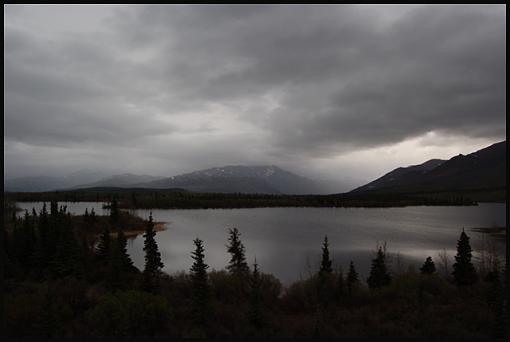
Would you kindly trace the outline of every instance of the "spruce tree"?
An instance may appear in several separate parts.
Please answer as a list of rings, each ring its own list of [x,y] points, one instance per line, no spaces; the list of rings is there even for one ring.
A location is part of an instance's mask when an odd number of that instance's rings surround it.
[[[22,237],[21,245],[22,249],[20,257],[21,257],[21,261],[24,266],[29,266],[31,256],[34,251],[35,245],[35,237],[34,222],[34,218],[29,216],[28,210],[26,210],[24,216],[21,235]]]
[[[133,262],[130,257],[127,251],[127,240],[125,236],[125,235],[121,229],[118,229],[116,244],[116,251],[118,255],[120,263],[119,264],[120,268],[125,271],[129,272],[134,270],[134,267]]]
[[[250,324],[253,329],[256,333],[261,331],[259,330],[263,328],[262,307],[261,280],[261,278],[256,260],[255,260],[253,272],[251,275],[250,284],[250,305],[248,315]]]
[[[355,269],[353,261],[350,262],[349,271],[347,277],[347,286],[349,294],[353,293],[352,292],[352,291],[359,281],[359,278],[358,274]]]
[[[75,236],[72,220],[69,213],[68,215],[63,215],[60,222],[61,226],[59,230],[60,232],[59,238],[57,242],[55,256],[52,263],[53,272],[57,277],[61,277],[69,275],[80,275],[82,270],[83,262],[82,262],[78,243]]]
[[[207,269],[209,266],[204,262],[205,257],[203,243],[203,241],[197,238],[193,240],[195,247],[195,251],[192,252],[192,257],[194,261],[190,271],[192,286],[192,303],[193,319],[197,328],[204,332],[205,326],[207,321],[207,317],[209,313],[209,301],[210,291],[208,281]]]
[[[369,277],[368,276],[367,282],[370,289],[379,289],[390,284],[391,280],[391,277],[387,269],[386,262],[385,263],[386,256],[381,247],[379,247],[376,258],[372,260],[372,265]]]
[[[152,213],[150,213],[149,219],[144,236],[145,240],[144,239],[145,263],[145,267],[143,272],[144,280],[143,287],[145,291],[152,292],[159,292],[159,279],[161,272],[161,270],[164,266],[161,260],[161,257],[155,238],[156,233],[154,229],[154,225],[152,215]]]
[[[49,264],[49,224],[48,213],[46,207],[46,203],[44,203],[40,213],[37,228],[35,250],[32,256],[32,264],[37,273],[39,277],[42,277],[44,273]]]
[[[318,320],[317,324],[321,324],[325,321],[330,308],[330,303],[335,294],[334,283],[334,279],[332,275],[332,262],[330,259],[328,246],[329,248],[328,239],[325,235],[322,251],[322,259],[317,281],[317,294],[319,302],[318,305]]]
[[[50,201],[50,216],[55,217],[57,216],[58,212],[58,202],[56,201]]]
[[[455,283],[459,286],[471,285],[477,282],[477,276],[475,268],[471,261],[472,255],[472,250],[469,242],[469,238],[463,230],[458,241],[457,248],[457,254],[455,257],[456,261],[453,266],[454,270],[452,273],[454,277]]]
[[[436,272],[436,270],[435,265],[431,257],[430,256],[426,258],[426,260],[420,270],[422,274],[432,274]]]
[[[322,257],[320,269],[319,273],[322,274],[326,274],[324,273],[331,274],[332,272],[332,261],[330,260],[328,247],[329,247],[327,235],[326,235],[324,239],[324,241],[322,249]]]
[[[108,280],[108,284],[111,289],[115,291],[115,290],[124,288],[125,279],[124,274],[134,271],[135,268],[131,259],[127,253],[127,241],[123,232],[120,228],[119,230],[118,228],[116,241],[113,244],[110,258]]]
[[[56,247],[57,242],[59,239],[60,232],[59,231],[59,220],[60,222],[58,207],[58,202],[54,201],[50,201],[50,212],[48,218],[48,242],[47,246],[48,258],[49,262],[52,263],[55,257]]]
[[[100,261],[101,263],[106,264],[109,262],[109,258],[111,253],[111,243],[110,230],[108,225],[104,225],[99,240],[96,250],[96,259]]]
[[[231,254],[231,258],[227,269],[232,275],[243,277],[247,277],[250,273],[248,265],[246,261],[245,254],[245,248],[240,239],[240,234],[237,228],[232,228],[234,229],[229,229],[229,243],[227,251]]]

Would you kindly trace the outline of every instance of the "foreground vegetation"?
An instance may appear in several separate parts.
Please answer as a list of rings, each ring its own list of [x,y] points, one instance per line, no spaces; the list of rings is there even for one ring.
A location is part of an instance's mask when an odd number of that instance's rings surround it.
[[[505,335],[506,305],[504,298],[506,272],[495,255],[488,255],[483,261],[483,267],[474,267],[468,234],[462,233],[457,244],[457,255],[451,269],[446,265],[437,272],[433,258],[427,258],[419,270],[392,271],[385,246],[380,246],[375,253],[369,277],[361,280],[352,261],[344,274],[329,257],[329,242],[325,236],[320,267],[310,278],[284,287],[275,277],[260,270],[256,262],[251,268],[246,259],[240,233],[235,227],[229,233],[227,250],[231,257],[225,270],[208,272],[206,247],[200,239],[194,239],[195,250],[190,252],[194,263],[189,271],[169,275],[162,272],[163,265],[155,238],[153,217],[146,221],[144,238],[145,264],[142,272],[134,266],[126,250],[125,228],[128,219],[112,202],[110,216],[91,218],[91,214],[73,217],[54,201],[47,212],[45,207],[39,212],[25,213],[23,218],[15,219],[10,208],[4,208],[3,255],[5,273],[2,336],[133,336],[213,337],[226,336],[399,336],[500,337]]]
[[[191,192],[180,189],[165,189],[161,190],[151,189],[94,188],[78,190],[66,191],[20,193],[6,193],[6,197],[13,202],[52,201],[81,202],[85,201],[108,202],[117,200],[120,208],[140,208],[149,209],[153,208],[170,209],[235,208],[276,207],[395,207],[419,205],[477,205],[472,199],[461,193],[446,193],[386,194],[355,195],[351,194],[315,195],[250,194],[236,193],[201,193]]]

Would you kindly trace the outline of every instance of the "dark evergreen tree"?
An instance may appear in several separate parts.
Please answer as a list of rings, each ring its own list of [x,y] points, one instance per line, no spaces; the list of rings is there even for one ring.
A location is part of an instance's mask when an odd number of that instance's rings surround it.
[[[49,224],[48,227],[48,239],[46,247],[48,252],[48,260],[50,264],[54,264],[56,256],[57,249],[57,245],[60,239],[62,224],[63,217],[64,213],[64,209],[62,206],[59,210],[57,201],[50,201],[50,213],[48,219]]]
[[[155,238],[156,233],[154,229],[154,225],[151,212],[144,236],[145,240],[144,239],[145,263],[145,267],[143,273],[144,278],[143,287],[145,291],[152,292],[159,292],[159,281],[161,270],[164,266],[161,260],[161,257]]]
[[[112,252],[110,256],[110,260],[108,276],[107,282],[110,289],[114,291],[125,288],[126,274],[134,271],[135,267],[133,266],[133,262],[127,252],[127,241],[123,231],[119,228],[117,231],[117,238],[112,246]]]
[[[194,239],[195,249],[192,253],[192,257],[194,261],[190,270],[190,274],[192,283],[192,303],[193,319],[197,329],[198,328],[203,334],[206,326],[207,320],[209,313],[209,302],[210,292],[208,280],[207,269],[209,267],[205,262],[205,256],[204,252],[203,241],[198,238]]]
[[[454,270],[452,273],[454,277],[455,283],[459,286],[471,285],[477,282],[477,276],[475,268],[471,261],[472,255],[472,250],[469,242],[469,238],[463,230],[458,241],[457,248],[457,254],[455,257],[456,262],[452,265]]]
[[[116,244],[116,249],[119,260],[119,267],[123,270],[128,272],[132,272],[135,268],[131,259],[127,251],[127,240],[122,230],[118,229]]]
[[[376,258],[372,260],[372,265],[369,277],[368,276],[367,282],[370,289],[379,289],[390,284],[391,280],[391,277],[387,269],[386,262],[386,256],[381,247],[379,247]]]
[[[49,263],[50,252],[48,247],[50,243],[49,236],[49,222],[48,213],[46,207],[46,203],[44,203],[42,208],[40,212],[37,229],[35,248],[34,252],[32,256],[32,265],[33,265],[38,277],[42,277],[44,274],[44,270],[48,267]]]
[[[56,246],[55,256],[52,261],[53,274],[58,277],[61,277],[69,275],[76,275],[74,276],[82,275],[83,267],[79,245],[75,236],[72,220],[70,214],[64,215],[65,208],[61,211],[62,215],[60,222],[61,226],[59,229],[60,234]]]
[[[263,326],[263,320],[262,313],[263,315],[262,305],[261,282],[261,278],[256,260],[255,260],[253,272],[250,279],[250,305],[248,315],[250,324],[253,330],[257,336]]]
[[[317,288],[317,295],[318,301],[316,323],[315,329],[317,334],[321,332],[330,315],[332,306],[330,305],[336,294],[335,283],[332,267],[332,262],[329,255],[329,245],[327,236],[325,236],[322,251],[322,257],[321,264],[316,284]]]
[[[99,240],[96,250],[96,259],[100,261],[104,265],[108,264],[111,252],[111,244],[110,229],[108,225],[104,225]]]
[[[231,274],[238,276],[247,277],[250,273],[248,265],[246,261],[245,254],[245,249],[240,239],[240,234],[237,228],[232,228],[234,229],[229,229],[229,243],[227,251],[231,254],[231,258],[227,269]]]
[[[58,202],[56,201],[51,201],[50,204],[50,216],[55,217],[57,216],[58,212]]]
[[[321,262],[320,271],[318,271],[322,274],[324,273],[331,274],[333,270],[332,269],[332,262],[329,256],[329,248],[328,240],[327,236],[325,236],[323,245],[322,250],[322,258]]]
[[[430,256],[426,258],[426,260],[420,270],[422,274],[432,274],[436,272],[436,270],[435,265],[431,257]]]
[[[20,261],[25,267],[29,267],[31,255],[34,251],[35,247],[35,239],[34,218],[29,215],[28,210],[26,210],[25,213],[21,230],[20,235],[21,239],[20,244],[21,249],[20,254]]]
[[[347,277],[347,286],[349,294],[351,294],[353,289],[359,282],[359,278],[358,274],[355,269],[353,261],[350,262],[349,271]]]

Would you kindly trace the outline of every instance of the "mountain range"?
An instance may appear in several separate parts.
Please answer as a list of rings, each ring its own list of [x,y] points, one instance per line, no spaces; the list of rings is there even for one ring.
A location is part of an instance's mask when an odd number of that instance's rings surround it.
[[[467,155],[460,154],[448,160],[433,159],[418,165],[398,168],[367,184],[351,191],[352,194],[373,193],[403,193],[478,190],[501,189],[506,188],[506,140]]]
[[[306,178],[272,165],[250,166],[228,166],[211,168],[169,177],[160,177],[147,175],[123,174],[109,176],[88,170],[83,170],[64,177],[47,176],[27,177],[4,180],[4,191],[45,191],[108,187],[160,189],[178,188],[198,192],[286,194],[322,194],[335,192],[330,183]],[[502,189],[506,188],[506,140],[467,155],[460,154],[448,160],[432,159],[421,164],[398,168],[367,184],[350,191],[352,195],[378,193],[407,193]]]
[[[101,179],[100,180],[85,184],[74,185],[72,188],[81,188],[104,187],[130,187],[136,184],[154,181],[164,177],[160,177],[148,175],[139,175],[126,173],[124,174],[115,175]]]
[[[308,178],[302,177],[273,165],[269,166],[227,166],[207,169],[193,172],[135,185],[137,187],[165,189],[163,188],[181,188],[198,192],[219,192],[268,193],[303,194],[320,192],[320,185]]]
[[[232,165],[201,170],[170,177],[159,177],[147,175],[121,174],[85,182],[78,182],[68,177],[50,177],[44,176],[9,179],[4,181],[5,191],[41,191],[68,190],[84,188],[116,187],[125,188],[148,188],[158,189],[179,188],[191,191],[202,192],[219,192],[228,193],[239,192],[243,193],[290,194],[325,193],[330,186],[324,182],[316,181],[295,174],[273,165],[265,166],[236,166]]]
[[[95,171],[87,169],[83,169],[67,175],[59,176],[54,175],[50,176],[44,175],[36,176],[18,177],[4,180],[4,191],[35,192],[50,191],[60,189],[72,188],[72,187],[80,184],[84,184],[96,181],[107,176],[106,172]]]

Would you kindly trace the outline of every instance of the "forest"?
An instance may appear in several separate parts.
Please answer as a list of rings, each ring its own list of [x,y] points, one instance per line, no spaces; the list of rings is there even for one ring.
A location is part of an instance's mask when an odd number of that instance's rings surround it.
[[[90,189],[46,192],[5,192],[6,199],[15,202],[50,201],[81,202],[85,201],[106,202],[117,200],[120,208],[165,209],[194,209],[217,208],[245,208],[268,207],[397,207],[417,205],[477,205],[474,200],[462,193],[456,192],[401,194],[353,194],[309,195],[259,194],[235,193],[206,193],[192,192],[180,189],[149,189],[135,188],[131,189],[115,188],[88,188]]]
[[[123,211],[115,200],[110,202],[110,216],[98,216],[87,211],[82,215],[72,215],[55,201],[38,211],[26,212],[18,218],[14,206],[4,206],[4,223],[2,233],[3,286],[2,335],[13,337],[39,336],[56,337],[87,336],[147,336],[202,337],[248,336],[271,337],[325,336],[346,337],[371,336],[426,337],[503,337],[506,333],[506,268],[496,255],[487,253],[481,263],[475,263],[468,236],[463,230],[457,243],[457,254],[452,265],[428,257],[418,270],[411,266],[404,271],[392,267],[386,245],[378,246],[374,253],[369,276],[365,280],[359,275],[352,260],[348,265],[338,265],[330,258],[328,238],[324,237],[320,267],[306,278],[285,286],[273,275],[265,273],[255,262],[251,266],[246,259],[240,230],[231,228],[225,242],[230,259],[223,270],[210,271],[207,262],[207,247],[199,237],[193,241],[195,248],[190,251],[191,268],[174,274],[164,273],[152,217],[142,222]],[[136,268],[126,250],[126,232],[141,223],[144,227],[144,244],[145,262],[143,270]]]

